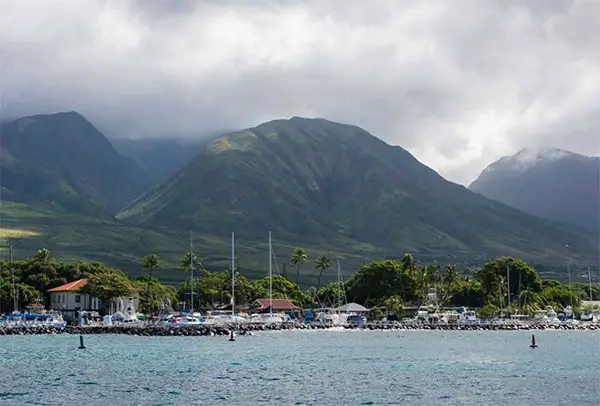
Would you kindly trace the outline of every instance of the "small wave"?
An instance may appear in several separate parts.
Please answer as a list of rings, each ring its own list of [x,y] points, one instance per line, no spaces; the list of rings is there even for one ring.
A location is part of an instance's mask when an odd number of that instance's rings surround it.
[[[9,399],[13,397],[23,396],[27,395],[27,393],[13,392],[2,392],[4,393],[0,393],[0,399]]]

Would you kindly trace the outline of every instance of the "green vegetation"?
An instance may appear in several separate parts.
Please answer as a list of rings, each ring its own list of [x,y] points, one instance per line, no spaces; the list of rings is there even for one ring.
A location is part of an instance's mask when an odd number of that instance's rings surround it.
[[[19,228],[36,232],[36,236],[14,238],[4,235],[4,243],[0,242],[0,256],[6,260],[8,256],[7,243],[12,241],[15,258],[25,258],[42,245],[51,250],[54,256],[62,261],[99,261],[122,270],[135,279],[146,272],[140,267],[140,258],[150,252],[158,252],[162,263],[161,268],[153,271],[153,275],[169,285],[181,282],[187,276],[181,270],[180,257],[189,245],[189,233],[162,227],[141,227],[125,224],[114,220],[55,213],[23,204],[3,201],[0,205],[0,217],[4,228]],[[230,263],[231,240],[230,236],[202,234],[194,236],[194,250],[202,254],[202,262],[211,269],[227,269]],[[252,279],[268,275],[268,241],[266,236],[263,242],[238,239],[236,248],[240,269]],[[377,250],[364,252],[358,251],[346,252],[335,246],[324,244],[318,247],[310,245],[304,247],[316,257],[326,255],[344,255],[346,267],[354,269],[362,263],[381,255]],[[281,272],[288,267],[289,254],[295,246],[273,237],[273,250],[275,259]],[[318,270],[307,267],[300,275],[300,282],[303,286],[317,284]],[[336,275],[325,272],[322,280],[331,280]]]
[[[377,259],[395,257],[400,252],[411,252],[427,263],[455,263],[458,267],[478,266],[494,257],[504,254],[529,260],[546,276],[553,271],[563,280],[565,258],[586,266],[597,258],[597,238],[591,234],[529,216],[475,194],[440,177],[401,148],[388,145],[358,127],[317,119],[276,120],[244,131],[227,134],[200,145],[197,157],[166,181],[149,189],[151,181],[134,161],[117,153],[108,140],[77,112],[28,117],[3,124],[1,145],[2,195],[0,206],[0,258],[7,258],[7,241],[12,243],[15,258],[24,258],[43,245],[63,262],[99,261],[124,271],[132,279],[145,274],[152,288],[154,278],[175,286],[187,276],[178,270],[182,253],[188,245],[188,229],[197,233],[194,250],[202,255],[204,267],[222,272],[230,265],[229,231],[236,230],[239,271],[253,280],[267,275],[267,231],[273,230],[276,268],[304,287],[316,286],[314,294],[336,277],[329,266],[305,266],[316,259],[341,257],[345,275]],[[149,252],[160,253],[161,266],[149,272],[138,261]],[[164,158],[144,152],[144,164]],[[289,255],[299,245],[305,253]],[[114,219],[109,215],[128,204]],[[145,296],[144,301],[149,307],[154,299]],[[167,167],[174,169],[175,161],[171,160]]]
[[[587,284],[564,284],[554,280],[542,280],[531,265],[515,258],[501,257],[487,263],[473,273],[461,273],[453,266],[418,264],[410,254],[405,254],[399,261],[381,260],[364,265],[342,285],[335,282],[319,288],[311,287],[303,291],[297,284],[279,273],[272,278],[273,298],[287,298],[302,306],[337,306],[339,299],[347,296],[348,301],[357,302],[372,308],[371,316],[378,317],[388,313],[405,314],[407,307],[421,305],[429,291],[436,291],[440,306],[464,306],[478,309],[481,316],[499,315],[501,307],[503,312],[533,314],[534,310],[552,306],[558,311],[569,305],[580,312],[581,300],[600,299],[600,288],[595,284],[590,291]],[[162,284],[148,273],[131,281],[123,272],[95,262],[58,262],[47,249],[39,249],[30,258],[11,263],[0,261],[0,313],[12,311],[15,294],[20,308],[44,297],[48,289],[82,278],[88,278],[88,284],[81,290],[105,301],[118,297],[136,295],[140,296],[140,309],[150,313],[155,312],[169,302],[177,309],[180,302],[190,307],[189,279],[180,284],[178,289]],[[229,304],[231,300],[231,270],[209,271],[197,260],[197,272],[194,281],[194,308],[208,310]],[[250,281],[237,269],[235,275],[235,302],[239,305],[249,304],[260,298],[268,298],[270,278],[262,277]],[[145,269],[156,268],[159,264],[157,255],[149,254],[140,261]],[[510,297],[507,287],[510,278]],[[185,262],[187,255],[180,260]]]
[[[186,230],[190,227],[208,234],[222,235],[234,229],[239,239],[254,242],[264,240],[269,229],[279,239],[294,246],[315,247],[328,245],[334,248],[329,252],[341,252],[347,257],[359,257],[355,265],[400,252],[412,252],[427,261],[432,261],[480,264],[495,256],[508,254],[540,263],[550,264],[567,256],[590,264],[597,255],[596,236],[581,230],[539,219],[487,199],[463,187],[447,181],[401,148],[388,145],[360,128],[319,119],[294,118],[290,120],[275,120],[250,129],[224,135],[201,148],[193,160],[167,181],[149,191],[120,212],[116,218],[141,226],[162,225]],[[293,262],[298,275],[299,263]]]
[[[46,115],[35,115],[2,124],[0,145],[2,157],[0,164],[2,172],[2,199],[32,204],[60,212],[83,213],[95,216],[105,214],[113,214],[141,193],[150,185],[146,175],[134,160],[120,155],[106,138],[89,122],[76,112]]]

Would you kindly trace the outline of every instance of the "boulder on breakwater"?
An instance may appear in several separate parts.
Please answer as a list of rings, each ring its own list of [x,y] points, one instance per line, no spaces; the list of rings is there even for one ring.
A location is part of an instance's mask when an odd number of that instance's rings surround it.
[[[257,331],[284,330],[306,330],[325,329],[329,326],[317,323],[308,323],[294,322],[292,323],[266,324],[256,324],[248,323],[232,325],[201,325],[174,327],[147,325],[143,326],[122,325],[110,326],[68,326],[64,328],[44,327],[27,328],[21,327],[0,327],[0,335],[77,334],[120,334],[142,336],[227,336],[233,329],[238,336]],[[577,324],[505,324],[485,323],[463,324],[403,324],[395,322],[392,323],[369,323],[364,325],[344,326],[345,329],[356,330],[384,331],[413,330],[471,331],[501,331],[524,330],[573,330],[600,331],[600,324],[581,323]]]

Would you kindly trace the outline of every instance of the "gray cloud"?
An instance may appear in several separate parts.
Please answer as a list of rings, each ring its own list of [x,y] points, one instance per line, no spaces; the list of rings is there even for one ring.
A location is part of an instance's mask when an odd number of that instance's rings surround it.
[[[251,126],[270,119],[295,116],[317,116],[359,125],[390,143],[403,146],[451,180],[468,184],[490,161],[526,146],[550,145],[599,156],[600,69],[600,3],[580,1],[438,1],[406,2],[395,0],[360,2],[329,0],[295,2],[275,1],[76,1],[53,2],[0,0],[0,86],[4,117],[75,109],[110,131],[134,137],[176,133],[201,133],[215,129]]]

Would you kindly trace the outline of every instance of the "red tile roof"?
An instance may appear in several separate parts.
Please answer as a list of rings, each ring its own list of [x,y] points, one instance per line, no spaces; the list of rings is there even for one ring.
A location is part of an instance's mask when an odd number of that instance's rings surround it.
[[[87,285],[88,281],[87,279],[81,279],[47,290],[47,292],[62,292],[77,291],[83,287]]]
[[[272,299],[272,306],[274,310],[299,310],[300,308],[293,304],[291,300],[283,299]],[[268,309],[270,305],[271,301],[270,299],[257,299],[255,303],[259,311],[260,310]]]

